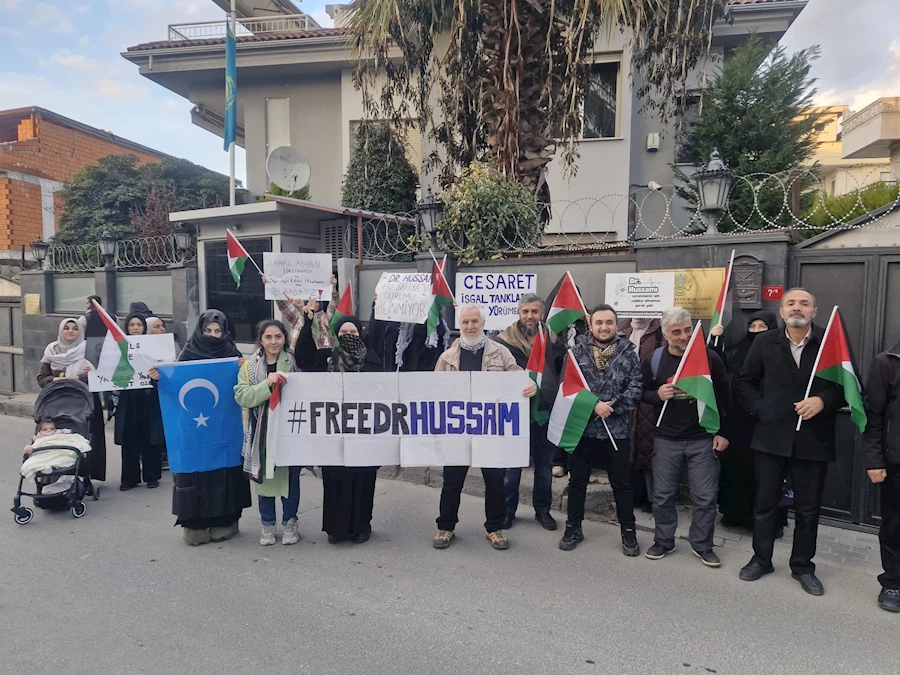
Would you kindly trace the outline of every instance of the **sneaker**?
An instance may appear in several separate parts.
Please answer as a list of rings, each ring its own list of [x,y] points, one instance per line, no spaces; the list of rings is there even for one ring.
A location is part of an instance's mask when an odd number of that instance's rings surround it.
[[[581,524],[571,524],[567,522],[564,534],[559,543],[559,549],[567,551],[574,550],[578,543],[584,542],[584,538],[582,530]]]
[[[300,537],[298,530],[298,523],[297,518],[291,518],[288,522],[284,524],[284,528],[282,540],[282,545],[290,545],[299,541]]]
[[[622,546],[624,555],[631,557],[639,556],[640,550],[636,536],[636,532],[633,530],[627,530],[622,533]]]
[[[558,478],[562,477],[566,475],[566,471],[565,467],[561,466],[553,466],[552,471],[552,476]]]
[[[445,549],[449,547],[452,540],[455,536],[454,530],[440,530],[433,536],[433,547],[437,549]]]
[[[705,566],[715,568],[720,566],[721,564],[720,560],[716,554],[711,550],[703,552],[702,553],[692,549],[693,554],[699,558]]]
[[[262,527],[261,534],[259,540],[260,545],[265,546],[274,545],[276,540],[275,535],[275,525],[264,525]]]
[[[210,541],[210,529],[192,529],[183,527],[183,539],[188,545],[195,546],[211,542]]]
[[[237,521],[230,526],[222,527],[212,527],[209,531],[210,541],[215,542],[225,541],[225,540],[229,539],[239,532],[239,526]]]
[[[892,612],[900,612],[900,590],[883,588],[878,597],[878,605],[883,609]]]
[[[667,548],[658,543],[654,543],[647,551],[645,555],[648,559],[655,560],[661,559],[670,553],[674,551],[675,547]]]
[[[493,548],[497,550],[505,550],[509,548],[509,541],[501,529],[493,532],[486,532],[486,538],[490,541]]]

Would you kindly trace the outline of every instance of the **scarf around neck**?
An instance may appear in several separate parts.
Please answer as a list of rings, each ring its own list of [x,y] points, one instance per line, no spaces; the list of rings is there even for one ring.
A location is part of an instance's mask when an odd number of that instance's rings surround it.
[[[367,352],[367,347],[361,338],[357,335],[345,334],[337,337],[338,346],[333,349],[333,357],[329,360],[328,369],[331,372],[361,372]]]
[[[472,345],[467,344],[461,337],[460,340],[460,348],[469,352],[477,352],[481,350],[485,347],[486,341],[486,334],[483,332],[478,342]]]
[[[66,318],[59,323],[58,340],[49,344],[45,349],[41,362],[49,364],[54,373],[65,371],[66,376],[77,376],[86,364],[85,355],[86,344],[83,330],[76,318]],[[70,322],[76,325],[78,332],[78,336],[72,340],[66,340],[63,336],[63,328]]]

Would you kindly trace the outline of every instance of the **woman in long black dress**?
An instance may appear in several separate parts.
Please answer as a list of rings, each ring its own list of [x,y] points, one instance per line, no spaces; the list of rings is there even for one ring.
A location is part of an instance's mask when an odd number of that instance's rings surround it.
[[[174,486],[173,511],[177,518],[176,524],[181,525],[185,542],[191,545],[222,541],[230,538],[239,531],[239,522],[243,509],[252,506],[249,482],[244,475],[242,464],[238,466],[192,473],[172,473]],[[228,321],[224,313],[218,310],[210,309],[201,314],[193,333],[179,356],[177,361],[190,361],[237,357],[242,356],[228,330]],[[156,381],[160,377],[154,366],[149,371],[150,377]]]
[[[364,543],[370,536],[377,467],[322,467],[323,481],[323,529],[328,535],[329,543],[335,544],[349,539],[355,543]],[[334,328],[337,335],[337,344],[335,348],[318,349],[313,338],[310,321],[305,322],[298,337],[295,353],[297,365],[304,372],[382,372],[382,365],[378,355],[367,347],[362,335],[361,324],[356,317],[347,315],[341,318]],[[313,299],[303,308],[308,317],[313,318],[319,304]]]

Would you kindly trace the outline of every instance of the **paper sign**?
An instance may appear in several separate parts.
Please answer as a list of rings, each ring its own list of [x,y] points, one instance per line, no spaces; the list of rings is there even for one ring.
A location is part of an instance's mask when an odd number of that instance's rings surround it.
[[[153,387],[147,372],[148,364],[169,363],[176,361],[174,334],[147,335],[127,336],[129,347],[128,357],[135,374],[125,389],[145,389]],[[104,345],[98,365],[101,372],[111,372],[115,370],[115,364],[119,359],[121,354],[114,341],[108,340]],[[97,370],[91,370],[88,375],[89,390],[93,392],[122,390],[109,379],[99,374]],[[106,367],[107,361],[114,361]]]
[[[606,302],[616,310],[619,318],[659,317],[667,309],[673,306],[675,283],[675,274],[671,272],[662,272],[644,273],[606,274]]]
[[[269,282],[265,287],[265,300],[284,300],[284,292],[293,297],[299,297],[305,300],[312,296],[321,301],[330,301],[332,293],[331,279],[333,262],[331,254],[299,253],[276,253],[264,252],[263,256],[264,270]]]
[[[426,322],[429,309],[432,303],[432,275],[428,273],[392,273],[384,272],[376,286],[375,316],[376,320],[422,324]]]
[[[466,305],[477,305],[482,307],[486,317],[484,330],[503,330],[518,319],[518,302],[523,293],[536,293],[537,275],[533,273],[456,273],[456,293],[458,305],[462,307]],[[459,313],[456,312],[456,327],[459,328]]]

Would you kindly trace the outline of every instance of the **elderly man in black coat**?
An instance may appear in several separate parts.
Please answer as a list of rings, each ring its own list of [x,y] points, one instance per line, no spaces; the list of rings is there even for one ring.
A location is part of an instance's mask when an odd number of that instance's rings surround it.
[[[806,391],[825,330],[813,324],[817,311],[815,297],[806,289],[794,288],[784,294],[780,312],[786,326],[758,335],[751,348],[736,386],[737,402],[757,420],[751,445],[755,453],[756,497],[753,540],[754,556],[740,572],[741,580],[754,581],[774,570],[772,563],[778,507],[784,480],[790,474],[794,491],[795,531],[790,563],[793,576],[810,595],[823,595],[824,589],[816,575],[814,562],[819,516],[828,462],[835,459],[835,414],[846,403],[838,386],[820,378],[814,379],[808,397]],[[798,418],[802,418],[801,429],[797,431]]]

